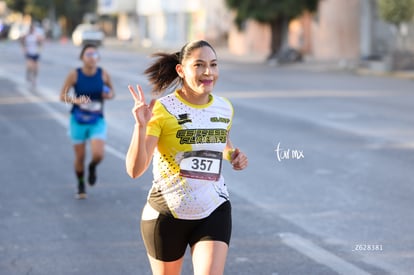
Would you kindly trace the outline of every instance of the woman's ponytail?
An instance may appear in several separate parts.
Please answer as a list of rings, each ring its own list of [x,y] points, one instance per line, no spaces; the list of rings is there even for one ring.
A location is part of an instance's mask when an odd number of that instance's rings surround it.
[[[152,85],[152,89],[151,92],[155,95],[159,95],[163,93],[167,89],[170,87],[176,87],[181,81],[177,72],[176,71],[176,65],[180,63],[180,51],[172,54],[162,53],[156,53],[151,56],[158,58],[143,72],[147,75],[149,81]]]

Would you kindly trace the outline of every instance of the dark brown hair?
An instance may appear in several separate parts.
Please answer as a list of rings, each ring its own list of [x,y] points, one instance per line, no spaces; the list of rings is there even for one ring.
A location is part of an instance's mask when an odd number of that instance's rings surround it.
[[[84,54],[87,49],[90,48],[96,49],[98,48],[96,44],[85,44],[82,49],[79,57],[82,60]]]
[[[188,58],[194,50],[206,46],[211,48],[216,55],[216,53],[213,47],[207,42],[203,40],[199,40],[197,41],[189,42],[183,46],[180,52],[176,52],[171,54],[158,52],[151,56],[157,59],[143,72],[148,76],[149,81],[152,85],[152,94],[157,95],[161,95],[166,89],[171,88],[176,88],[182,81],[178,74],[176,70],[176,64],[182,64],[182,61]]]

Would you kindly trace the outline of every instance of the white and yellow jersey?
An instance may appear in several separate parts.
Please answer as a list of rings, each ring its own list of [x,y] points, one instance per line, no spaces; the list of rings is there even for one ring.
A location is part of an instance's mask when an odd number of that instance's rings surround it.
[[[223,159],[222,154],[227,142],[227,134],[231,127],[233,116],[233,108],[230,102],[223,98],[211,95],[209,103],[202,105],[194,105],[184,100],[177,91],[157,100],[153,109],[153,115],[147,127],[147,134],[158,137],[159,141],[153,157],[153,169],[154,181],[148,197],[149,204],[161,213],[182,219],[198,219],[205,218],[224,202],[228,200],[228,191],[221,173]]]

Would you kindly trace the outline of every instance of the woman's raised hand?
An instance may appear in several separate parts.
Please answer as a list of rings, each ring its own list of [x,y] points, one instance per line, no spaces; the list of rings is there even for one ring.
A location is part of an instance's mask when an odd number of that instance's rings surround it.
[[[137,85],[137,91],[130,85],[129,84],[128,88],[134,99],[135,104],[132,110],[135,119],[137,124],[141,126],[146,126],[149,120],[151,119],[152,115],[152,111],[155,101],[155,99],[151,100],[150,105],[146,104],[144,94],[140,85]]]

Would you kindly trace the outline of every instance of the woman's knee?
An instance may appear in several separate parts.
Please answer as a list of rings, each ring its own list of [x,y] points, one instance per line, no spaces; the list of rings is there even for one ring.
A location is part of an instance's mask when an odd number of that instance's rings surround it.
[[[96,139],[91,141],[92,157],[93,161],[97,163],[103,160],[105,154],[104,149],[105,144],[103,140]]]
[[[225,242],[219,241],[198,241],[192,248],[192,258],[194,270],[194,274],[206,274],[217,275],[224,274],[225,265],[228,251],[228,246]]]
[[[104,151],[102,150],[97,150],[92,153],[92,158],[93,162],[98,163],[103,160],[104,156]]]
[[[175,261],[170,262],[166,262],[158,260],[148,255],[149,260],[151,268],[152,271],[154,275],[163,274],[173,275],[177,275],[181,274],[181,270],[184,257],[181,258]]]

